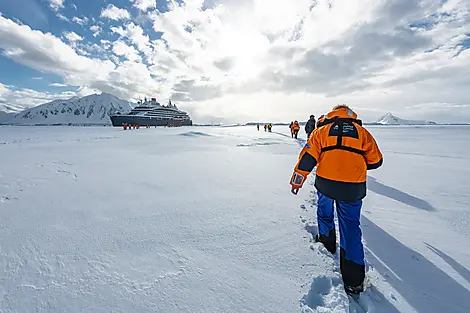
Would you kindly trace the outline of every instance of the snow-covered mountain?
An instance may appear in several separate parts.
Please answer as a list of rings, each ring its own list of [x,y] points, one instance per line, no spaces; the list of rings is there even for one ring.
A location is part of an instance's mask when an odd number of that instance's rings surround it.
[[[393,115],[393,114],[389,112],[377,120],[376,124],[389,125],[432,125],[436,124],[435,122],[422,120],[407,120],[399,118]]]
[[[118,98],[108,93],[103,93],[86,96],[82,98],[74,97],[67,100],[57,100],[32,108],[25,110],[20,113],[15,115],[12,119],[8,120],[8,124],[23,125],[111,125],[109,115],[119,112],[126,112],[130,111],[132,107],[130,102]]]
[[[20,106],[16,105],[2,104],[0,104],[0,123],[4,123],[12,119],[15,115],[19,113],[25,109],[25,107]]]
[[[15,114],[13,113],[9,113],[2,111],[0,111],[0,123],[6,122],[7,121],[13,118]]]
[[[25,106],[17,105],[4,104],[0,104],[0,112],[11,114],[16,114],[26,109],[26,107]]]

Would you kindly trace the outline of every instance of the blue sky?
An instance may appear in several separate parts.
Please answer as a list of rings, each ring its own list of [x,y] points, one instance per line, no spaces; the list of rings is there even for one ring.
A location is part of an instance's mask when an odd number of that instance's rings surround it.
[[[64,38],[64,32],[73,32],[79,34],[87,43],[100,45],[101,40],[115,41],[120,35],[110,32],[104,32],[98,37],[94,37],[90,27],[94,25],[101,26],[104,21],[107,27],[115,27],[123,24],[118,21],[109,20],[105,21],[99,18],[102,9],[113,3],[116,7],[125,8],[134,16],[139,17],[139,9],[132,7],[129,0],[108,1],[104,0],[85,0],[63,1],[63,7],[58,7],[57,11],[52,6],[54,2],[46,0],[0,0],[0,12],[6,17],[27,25],[44,33],[51,33],[59,38]],[[62,78],[58,75],[36,70],[30,67],[15,62],[10,58],[0,55],[0,82],[20,88],[30,88],[50,92],[78,90],[76,87],[56,87],[48,85],[55,83],[63,83]],[[141,20],[142,25],[146,26],[147,34],[153,39],[158,39],[162,35],[153,30],[148,20]],[[161,12],[167,11],[167,1],[156,1],[156,8]],[[100,58],[107,57],[97,52],[91,52],[89,56]]]
[[[258,119],[280,121],[295,119],[303,120],[311,114],[322,114],[339,102],[350,104],[364,120],[373,120],[389,111],[403,118],[428,119],[444,122],[470,122],[470,2],[460,0],[437,1],[381,0],[292,0],[288,3],[281,0],[51,0],[0,0],[0,111],[3,105],[30,107],[56,99],[105,92],[133,101],[140,98],[154,96],[165,102],[170,98],[202,122],[224,121],[237,122]]]

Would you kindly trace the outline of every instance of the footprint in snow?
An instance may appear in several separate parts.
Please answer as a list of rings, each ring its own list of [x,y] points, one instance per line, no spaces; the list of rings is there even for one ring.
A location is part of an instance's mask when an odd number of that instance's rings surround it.
[[[313,278],[309,291],[301,300],[302,313],[325,312],[348,312],[348,304],[349,302],[346,294],[345,294],[341,279],[337,277],[322,275]]]
[[[12,198],[6,195],[4,196],[0,196],[0,202],[4,203],[8,201],[14,200],[18,200],[18,198],[16,197]]]
[[[67,175],[71,176],[75,179],[78,179],[78,176],[75,174],[65,170],[58,169],[57,172],[58,173],[66,174]]]

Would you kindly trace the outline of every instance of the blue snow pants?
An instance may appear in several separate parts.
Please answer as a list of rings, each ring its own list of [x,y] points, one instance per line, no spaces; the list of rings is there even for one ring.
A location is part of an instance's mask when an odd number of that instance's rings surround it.
[[[351,202],[336,201],[324,195],[321,192],[317,191],[318,196],[317,211],[317,217],[319,229],[319,233],[326,236],[335,228],[334,219],[334,207],[335,201],[337,211],[340,237],[340,246],[345,252],[345,259],[360,265],[364,265],[364,250],[362,242],[362,233],[360,227],[360,219],[362,203],[362,200]]]

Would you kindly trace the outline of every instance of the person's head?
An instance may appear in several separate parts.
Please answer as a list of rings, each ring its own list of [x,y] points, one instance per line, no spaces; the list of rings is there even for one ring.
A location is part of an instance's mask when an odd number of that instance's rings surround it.
[[[316,117],[314,115],[310,115],[310,119],[314,119]]]
[[[357,115],[348,105],[344,104],[339,104],[334,107],[332,112],[334,112],[340,110],[344,111],[345,109],[347,112],[348,116],[351,116],[353,118],[357,118]]]
[[[334,105],[333,110],[342,109],[347,109],[352,111],[352,110],[348,105],[344,104],[340,104],[335,106]]]

